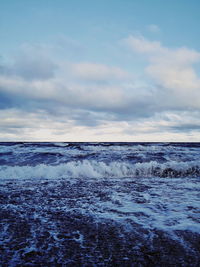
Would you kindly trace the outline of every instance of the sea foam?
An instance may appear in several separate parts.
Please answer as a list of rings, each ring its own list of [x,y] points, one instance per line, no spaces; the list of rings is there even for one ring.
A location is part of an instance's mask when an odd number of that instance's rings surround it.
[[[13,178],[17,179],[32,178],[88,178],[109,178],[116,177],[114,178],[135,177],[168,177],[172,178],[177,177],[196,177],[200,176],[200,161],[179,162],[173,161],[165,163],[159,163],[155,161],[139,163],[135,163],[114,161],[107,163],[102,161],[88,160],[83,160],[81,161],[72,161],[65,163],[57,165],[53,165],[39,164],[35,166],[4,166],[6,165],[0,167],[0,178],[5,179]]]

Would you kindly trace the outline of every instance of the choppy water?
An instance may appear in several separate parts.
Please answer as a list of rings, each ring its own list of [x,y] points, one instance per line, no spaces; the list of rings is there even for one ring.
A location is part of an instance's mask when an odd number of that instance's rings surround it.
[[[0,247],[1,251],[0,262],[3,266],[200,266],[200,143],[0,143],[0,216],[1,220]]]

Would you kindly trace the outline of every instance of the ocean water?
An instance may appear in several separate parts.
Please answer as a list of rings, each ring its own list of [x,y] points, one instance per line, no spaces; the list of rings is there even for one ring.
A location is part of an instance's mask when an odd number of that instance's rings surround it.
[[[200,143],[32,143],[9,143],[2,142],[0,148],[0,266],[7,266],[200,266]]]

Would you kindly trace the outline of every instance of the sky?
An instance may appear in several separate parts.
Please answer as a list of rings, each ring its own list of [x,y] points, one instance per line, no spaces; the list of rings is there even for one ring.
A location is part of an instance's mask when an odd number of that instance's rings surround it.
[[[31,0],[0,0],[0,141],[130,141],[137,142],[141,141],[192,142],[200,142],[200,0],[170,0],[166,1],[158,0]]]

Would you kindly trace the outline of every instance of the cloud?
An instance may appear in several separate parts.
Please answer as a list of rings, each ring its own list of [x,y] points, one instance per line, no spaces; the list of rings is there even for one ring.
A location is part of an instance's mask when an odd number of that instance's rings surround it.
[[[62,114],[69,113],[69,109],[72,117],[75,112],[79,118],[79,110],[85,110],[88,115],[90,113],[90,118],[82,119],[81,124],[85,123],[87,125],[91,124],[92,119],[91,117],[94,116],[92,124],[95,124],[94,120],[98,121],[102,119],[102,114],[104,114],[105,118],[116,120],[130,120],[139,117],[148,117],[155,112],[157,107],[152,93],[147,89],[143,88],[139,88],[133,84],[122,81],[117,84],[112,84],[112,80],[105,84],[93,83],[80,83],[76,81],[68,81],[64,79],[56,78],[49,80],[27,81],[19,77],[0,75],[0,93],[3,100],[2,108],[12,108],[17,107],[26,110],[42,109],[55,114]]]
[[[91,81],[101,81],[118,80],[122,80],[129,77],[129,76],[128,72],[125,71],[118,67],[108,66],[104,64],[100,64],[87,62],[80,62],[82,63],[77,63],[72,65],[72,70],[75,75],[80,78],[84,80]]]
[[[180,141],[178,142],[185,141],[194,141],[199,142],[200,118],[200,111],[164,111],[159,113],[156,113],[147,120],[143,118],[134,122],[130,122],[124,130],[128,135],[137,136],[139,140],[141,136],[142,138],[146,138],[146,140],[156,141],[160,140],[165,141]]]
[[[56,63],[54,62],[42,51],[44,48],[25,45],[24,45],[14,57],[11,61],[13,62],[6,66],[2,66],[2,71],[0,68],[0,73],[2,73],[9,76],[15,76],[23,78],[23,79],[28,81],[35,80],[46,80],[54,77],[55,75],[55,71],[56,71],[58,67]]]
[[[155,24],[151,24],[147,26],[147,28],[150,32],[155,33],[159,33],[160,31],[160,29],[158,25]]]
[[[102,112],[108,112],[112,114],[112,117],[125,116],[130,110],[135,112],[131,115],[138,114],[137,107],[143,102],[143,98],[146,93],[138,93],[133,84],[129,73],[120,68],[103,64],[96,64],[88,62],[72,63],[62,61],[56,64],[57,69],[54,75],[47,76],[41,71],[40,75],[33,75],[33,70],[30,74],[32,78],[28,78],[24,75],[18,75],[13,71],[0,73],[0,89],[1,99],[0,106],[5,109],[9,107],[12,108],[16,107],[24,109],[31,109],[38,108],[46,110],[50,112],[63,113],[63,110],[68,111],[68,109],[74,110],[81,109],[93,112],[98,112],[100,117]],[[35,62],[40,62],[40,57],[43,61],[44,56],[35,53]],[[23,62],[23,53],[19,53],[18,56],[18,62]],[[12,68],[8,65],[3,65],[4,69]],[[50,62],[48,58],[45,54],[46,62]],[[15,68],[21,73],[20,67]],[[13,64],[18,67],[21,64]],[[22,55],[22,59],[19,58]]]
[[[190,137],[190,141],[199,141],[197,125],[200,125],[200,114],[187,112],[184,115],[180,112],[175,113],[171,112],[165,112],[158,114],[147,120],[143,119],[134,121],[114,121],[110,118],[102,117],[101,123],[88,125],[82,124],[74,117],[74,119],[68,114],[66,114],[60,118],[43,110],[36,110],[33,112],[28,112],[14,108],[5,110],[0,115],[0,140],[5,140],[38,141],[43,141],[47,140],[52,141],[100,141],[104,140],[111,141],[173,141],[188,141],[188,134]],[[84,112],[82,115],[88,116]],[[94,114],[90,114],[92,119]],[[195,127],[193,128],[192,123]]]
[[[134,54],[140,55],[146,60],[147,64],[144,68],[144,73],[141,80],[135,80],[135,75],[122,68],[99,63],[81,61],[75,62],[57,58],[43,47],[37,51],[37,46],[27,46],[16,55],[6,64],[1,64],[0,75],[0,140],[44,140],[99,141],[103,140],[112,141],[139,141],[177,140],[178,136],[182,136],[182,140],[187,140],[189,134],[193,141],[198,140],[198,131],[200,124],[200,89],[199,79],[194,65],[200,61],[200,52],[184,47],[178,48],[171,48],[164,46],[158,41],[151,41],[139,36],[130,36],[125,41]]]
[[[33,56],[26,56],[22,57],[18,57],[12,67],[12,72],[18,76],[22,77],[26,80],[44,80],[52,78],[55,74],[55,70],[57,69],[56,64],[55,64],[46,58],[45,57],[41,58],[36,58]]]
[[[145,70],[146,72],[154,81],[159,86],[165,91],[165,101],[170,102],[173,106],[200,108],[200,79],[197,74],[195,70],[194,64],[200,62],[200,53],[194,50],[185,47],[177,48],[168,48],[164,46],[158,41],[150,41],[141,36],[137,37],[129,36],[125,41],[131,49],[135,52],[145,55],[149,63]]]
[[[16,102],[20,98],[25,98],[31,100],[37,101],[41,100],[45,101],[49,101],[51,100],[58,104],[62,105],[75,106],[75,107],[79,106],[91,108],[91,107],[102,108],[118,106],[121,104],[122,100],[125,96],[122,95],[123,93],[120,87],[103,85],[105,86],[97,86],[82,85],[74,83],[66,86],[65,81],[52,80],[50,81],[35,81],[29,82],[17,77],[0,76],[0,91],[2,95],[9,97],[14,99],[16,96]]]
[[[165,51],[166,50],[162,47],[160,42],[158,41],[150,41],[146,39],[142,36],[129,36],[128,38],[124,39],[124,42],[134,51],[141,53],[149,54],[152,53],[161,53]]]

